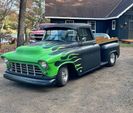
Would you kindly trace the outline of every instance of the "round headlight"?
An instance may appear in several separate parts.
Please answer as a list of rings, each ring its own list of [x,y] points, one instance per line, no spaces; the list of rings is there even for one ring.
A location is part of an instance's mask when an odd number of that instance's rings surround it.
[[[5,58],[2,58],[4,62],[4,63],[8,64],[9,61]]]
[[[46,69],[48,68],[48,64],[44,61],[41,61],[39,62],[42,67]]]
[[[4,63],[8,64],[9,62],[6,58],[2,56],[3,57],[1,57],[4,62]]]
[[[4,57],[4,61],[7,65],[8,61],[6,58],[5,59]]]

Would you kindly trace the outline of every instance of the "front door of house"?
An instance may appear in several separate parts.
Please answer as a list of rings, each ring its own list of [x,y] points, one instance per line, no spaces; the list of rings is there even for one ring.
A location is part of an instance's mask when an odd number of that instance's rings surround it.
[[[133,20],[130,20],[129,23],[129,28],[128,39],[133,39]]]

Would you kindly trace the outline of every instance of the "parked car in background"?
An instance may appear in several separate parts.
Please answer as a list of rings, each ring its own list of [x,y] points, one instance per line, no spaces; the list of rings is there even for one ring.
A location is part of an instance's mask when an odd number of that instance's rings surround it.
[[[1,44],[9,43],[9,40],[5,39],[6,38],[1,38],[0,41]]]
[[[16,35],[14,34],[1,34],[0,39],[0,44],[14,44],[17,38],[17,33]]]
[[[31,42],[36,42],[41,41],[43,37],[45,34],[45,26],[46,28],[49,24],[49,27],[51,25],[55,25],[51,23],[43,23],[39,25],[38,26],[35,30],[33,30],[31,31],[30,36],[30,42],[33,43]]]
[[[94,37],[97,38],[105,38],[110,39],[111,38],[108,34],[104,33],[94,33]]]
[[[31,32],[30,35],[30,42],[34,42],[41,41],[45,33],[45,30],[35,30]]]

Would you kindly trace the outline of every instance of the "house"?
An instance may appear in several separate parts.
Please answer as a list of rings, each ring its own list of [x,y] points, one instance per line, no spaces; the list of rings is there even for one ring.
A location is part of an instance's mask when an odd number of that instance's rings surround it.
[[[53,23],[86,23],[90,24],[91,28],[93,32],[102,33],[107,33],[111,36],[113,37],[117,37],[120,39],[133,39],[133,0],[47,0],[45,1],[46,7],[46,18],[49,18],[52,24]]]

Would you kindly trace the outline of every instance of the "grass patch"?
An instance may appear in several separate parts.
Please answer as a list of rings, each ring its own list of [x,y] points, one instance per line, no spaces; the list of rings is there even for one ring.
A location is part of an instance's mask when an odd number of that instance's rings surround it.
[[[123,47],[133,47],[133,43],[131,44],[120,43],[120,46]]]

